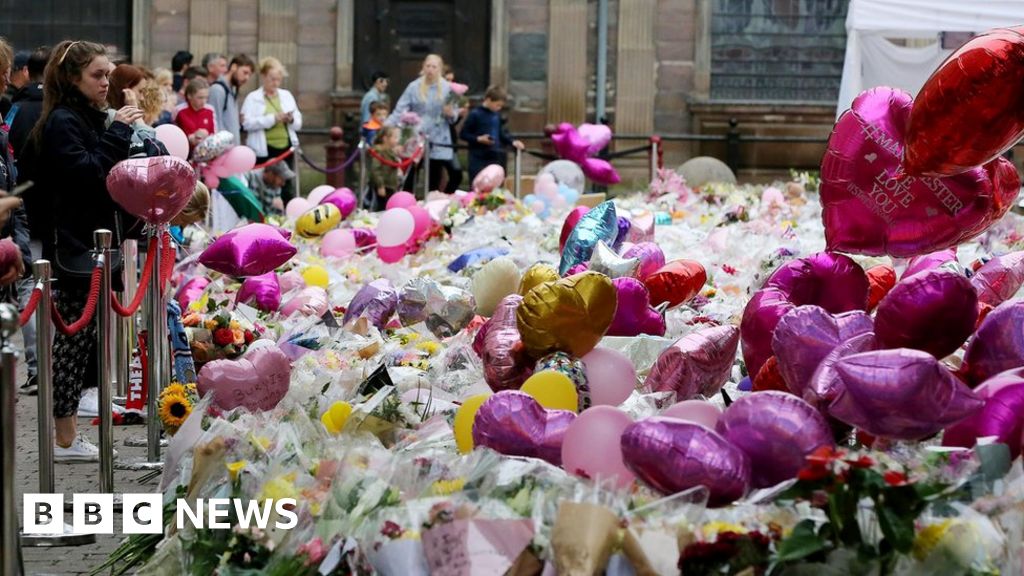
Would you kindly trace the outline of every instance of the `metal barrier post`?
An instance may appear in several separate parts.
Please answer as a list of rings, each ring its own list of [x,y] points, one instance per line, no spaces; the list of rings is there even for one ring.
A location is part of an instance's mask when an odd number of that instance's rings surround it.
[[[429,178],[430,180],[430,157],[431,145],[429,140],[424,140],[423,159],[423,195],[423,199],[425,200],[430,191]]]
[[[521,188],[522,166],[522,150],[518,148],[515,149],[514,164],[514,193],[516,200],[521,199]]]
[[[119,318],[116,322],[117,342],[115,371],[116,385],[115,400],[123,401],[127,398],[130,375],[130,366],[135,345],[135,315],[125,318]],[[137,259],[138,249],[136,240],[130,239],[123,241],[121,249],[123,261],[123,288],[121,302],[128,303],[135,298],[138,280]]]
[[[160,423],[158,415],[158,398],[162,385],[164,358],[163,354],[166,338],[166,306],[162,293],[161,263],[162,241],[158,240],[154,245],[153,254],[148,255],[152,260],[154,273],[150,277],[149,288],[149,312],[147,318],[148,323],[147,358],[147,460],[152,463],[160,461]],[[161,231],[156,231],[155,234],[159,235]]]
[[[368,179],[368,169],[366,157],[366,151],[367,143],[365,139],[360,139],[358,147],[360,166],[359,187],[360,207],[366,208]]]
[[[659,136],[655,135],[650,137],[649,141],[650,143],[649,159],[650,173],[650,181],[654,181],[657,176],[660,167],[659,162],[661,139]]]
[[[38,392],[37,409],[39,476],[39,493],[55,493],[54,474],[55,427],[53,413],[53,375],[52,322],[51,263],[46,260],[36,260],[33,264],[33,271],[36,284],[42,291],[35,315],[36,321],[37,375]]]
[[[111,253],[110,249],[112,234],[109,230],[99,229],[94,232],[94,240],[101,269],[100,292],[97,307],[97,355],[99,418],[99,443],[100,491],[104,493],[113,493],[113,452],[111,358],[111,319],[111,273],[110,269]]]
[[[0,458],[2,465],[0,480],[0,506],[5,512],[0,520],[0,570],[3,576],[16,576],[22,573],[18,518],[15,497],[15,459],[16,449],[15,434],[16,408],[15,375],[17,354],[10,343],[11,336],[19,329],[18,312],[11,304],[0,304],[0,336],[2,340],[0,351],[0,416],[4,424],[0,429]]]

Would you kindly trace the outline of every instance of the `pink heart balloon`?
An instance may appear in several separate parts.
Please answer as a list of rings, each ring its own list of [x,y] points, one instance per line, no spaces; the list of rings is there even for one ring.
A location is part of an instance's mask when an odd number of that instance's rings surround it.
[[[266,274],[247,278],[243,283],[236,297],[236,303],[246,303],[253,301],[258,309],[269,312],[275,311],[279,308],[281,300],[281,290],[276,273],[270,271]]]
[[[580,137],[588,143],[587,154],[591,156],[595,155],[606,147],[611,142],[612,136],[612,130],[606,125],[600,124],[582,123],[577,130]]]
[[[567,430],[576,417],[575,413],[564,410],[547,410],[528,394],[518,391],[507,390],[496,393],[483,402],[476,415],[472,429],[474,445],[490,448],[504,455],[539,458],[557,466],[562,464],[562,443]]]
[[[603,185],[612,185],[621,182],[621,177],[615,169],[608,161],[597,158],[587,158],[579,165],[588,178],[596,183]]]
[[[727,325],[701,329],[679,339],[662,352],[649,373],[644,385],[649,390],[657,392],[675,391],[677,401],[690,399],[700,394],[709,397],[717,393],[728,378],[735,360],[740,332],[735,326]]]
[[[831,350],[818,364],[817,368],[801,394],[803,398],[822,412],[826,412],[829,405],[838,395],[842,389],[842,382],[835,368],[835,364],[840,360],[848,356],[877,349],[877,343],[874,334],[870,332],[855,336],[843,342]]]
[[[272,271],[289,260],[296,254],[297,248],[285,239],[275,227],[264,224],[252,223],[232,230],[217,238],[201,255],[199,259],[200,263],[213,270],[233,276],[257,276]]]
[[[969,385],[976,386],[999,373],[1024,366],[1024,301],[1018,300],[1004,303],[992,310],[981,323],[976,333],[968,345],[964,358],[965,376]]]
[[[187,205],[195,189],[197,178],[195,171],[188,162],[175,156],[160,156],[125,160],[115,165],[108,175],[106,181],[108,190],[112,198],[129,213],[151,224],[163,224],[168,222]]]
[[[485,381],[495,392],[503,390],[518,390],[533,371],[533,364],[523,351],[516,318],[516,312],[523,297],[515,293],[502,299],[496,308],[494,314],[479,330],[474,341],[474,349],[482,360]]]
[[[973,448],[978,438],[993,436],[1000,442],[1009,445],[1012,458],[1016,458],[1021,452],[1022,433],[1024,433],[1024,370],[1018,369],[1002,373],[990,379],[973,391],[985,401],[984,407],[967,418],[945,430],[943,436],[943,445]]]
[[[978,316],[976,292],[968,279],[959,273],[940,268],[934,268],[911,276],[898,282],[879,304],[876,311],[875,332],[881,346],[887,348],[913,348],[926,351],[938,358],[943,358],[957,350],[974,330]]]
[[[290,380],[290,363],[287,356],[276,346],[258,349],[251,354],[236,360],[215,360],[204,365],[198,376],[197,389],[201,397],[214,392],[214,404],[225,410],[243,407],[251,411],[261,410],[265,411],[273,409],[287,393]]]
[[[857,335],[871,332],[873,327],[871,318],[864,311],[853,311],[837,315],[830,314],[821,307],[811,305],[794,308],[781,319],[775,329],[772,341],[772,347],[778,362],[779,371],[789,389],[798,397],[802,397],[820,363],[829,353],[843,342]]]
[[[954,177],[940,178],[920,178],[901,175],[900,164],[904,149],[904,139],[913,103],[909,94],[881,86],[862,93],[854,102],[851,110],[843,114],[835,125],[822,163],[820,194],[828,249],[864,254],[909,257],[952,247],[978,235],[1007,212],[1019,192],[1020,181],[1013,164],[1003,157]]]
[[[351,213],[355,211],[357,203],[357,199],[353,191],[344,187],[336,189],[321,200],[320,204],[327,203],[334,204],[339,210],[343,219],[348,217]]]
[[[1024,250],[995,257],[977,270],[971,281],[978,294],[978,299],[980,303],[995,307],[1014,297],[1024,284]]]
[[[329,302],[327,293],[323,288],[316,286],[311,286],[301,289],[298,294],[292,298],[281,307],[281,315],[286,318],[297,312],[303,316],[309,316],[318,317],[323,315],[327,310],[329,306]]]
[[[914,257],[909,262],[906,269],[901,276],[901,280],[909,277],[917,273],[940,267],[948,262],[954,262],[957,260],[956,247],[948,249],[942,250],[928,254]]]
[[[296,289],[304,287],[306,286],[305,280],[297,270],[293,269],[280,275],[278,279],[280,288],[282,294],[286,294]]]
[[[558,126],[557,131],[551,135],[552,142],[557,153],[561,158],[581,164],[587,157],[590,143],[580,135],[576,128],[568,123],[563,123]]]
[[[481,194],[488,194],[504,182],[506,174],[503,167],[496,164],[492,164],[487,166],[477,174],[472,183],[474,191]]]
[[[622,277],[611,280],[618,294],[616,311],[611,324],[606,332],[607,336],[636,336],[640,334],[663,336],[666,330],[665,316],[650,306],[648,288],[638,279],[627,277]]]

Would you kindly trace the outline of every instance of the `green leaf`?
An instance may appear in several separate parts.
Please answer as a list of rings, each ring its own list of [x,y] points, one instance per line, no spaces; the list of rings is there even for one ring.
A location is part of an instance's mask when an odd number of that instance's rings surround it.
[[[801,560],[825,549],[827,544],[818,535],[815,530],[815,524],[813,520],[804,520],[796,525],[789,537],[780,542],[775,559],[776,562],[785,562]]]
[[[908,516],[902,516],[896,511],[886,506],[876,504],[876,513],[880,527],[885,537],[893,548],[902,553],[909,553],[912,549],[914,538],[914,522],[916,518],[916,514]]]

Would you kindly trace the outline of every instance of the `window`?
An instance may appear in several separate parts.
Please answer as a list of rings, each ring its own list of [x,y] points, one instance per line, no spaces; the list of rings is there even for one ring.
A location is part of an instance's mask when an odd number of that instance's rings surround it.
[[[0,34],[13,44],[16,50],[31,50],[42,45],[54,45],[65,39],[93,41],[105,45],[112,59],[129,56],[131,49],[131,0],[0,0]]]
[[[711,42],[711,97],[712,101],[834,103],[837,99],[842,74],[846,41],[845,22],[848,0],[713,0]]]

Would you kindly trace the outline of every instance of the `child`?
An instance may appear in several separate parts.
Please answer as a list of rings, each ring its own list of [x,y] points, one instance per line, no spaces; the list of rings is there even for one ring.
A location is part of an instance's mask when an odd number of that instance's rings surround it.
[[[400,148],[400,133],[397,127],[391,126],[382,126],[377,132],[371,155],[372,163],[369,177],[370,193],[370,209],[374,211],[384,210],[388,199],[399,189],[404,175],[402,170],[393,164],[399,164],[400,158],[397,152]]]
[[[477,174],[490,164],[497,164],[504,167],[506,162],[506,152],[505,147],[510,145],[521,151],[525,146],[518,140],[513,140],[503,123],[500,113],[507,99],[504,89],[498,86],[490,86],[486,92],[482,105],[471,111],[466,120],[460,133],[460,138],[469,144],[469,177],[471,183]]]
[[[371,116],[370,120],[362,125],[361,132],[362,137],[368,145],[374,145],[377,131],[382,127],[390,112],[390,108],[385,102],[379,101],[370,102],[370,110]]]
[[[202,222],[206,219],[207,214],[210,205],[211,199],[209,190],[203,182],[197,181],[193,194],[184,209],[170,221],[170,225],[184,228],[190,225]]]
[[[216,131],[214,111],[206,106],[209,93],[209,85],[205,79],[198,77],[190,81],[185,90],[187,105],[179,111],[174,122],[183,130],[189,140],[190,148],[193,148],[205,138]]]

